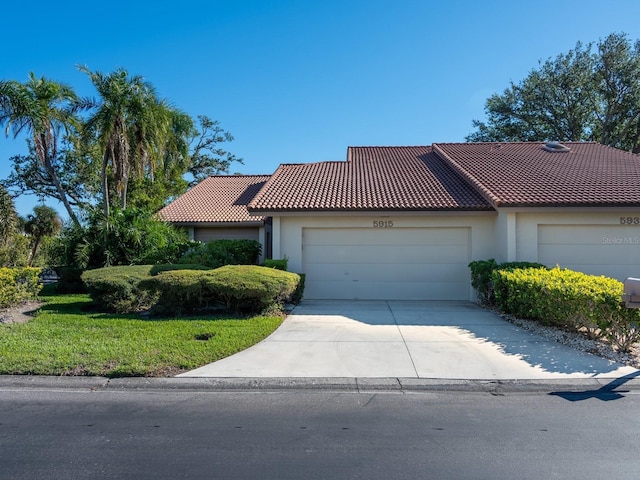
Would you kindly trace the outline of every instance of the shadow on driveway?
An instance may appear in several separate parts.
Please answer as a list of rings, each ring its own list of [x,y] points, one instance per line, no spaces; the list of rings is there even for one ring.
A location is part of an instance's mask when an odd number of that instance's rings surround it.
[[[471,302],[413,301],[310,301],[293,310],[295,315],[320,314],[336,320],[340,318],[376,327],[393,325],[399,329],[418,369],[421,362],[420,355],[424,354],[430,362],[437,358],[424,351],[426,346],[432,353],[441,352],[443,356],[465,358],[470,362],[483,361],[490,365],[517,359],[540,372],[565,375],[579,375],[585,377],[629,375],[639,371],[615,362],[544,338],[506,321],[498,315]],[[450,366],[454,367],[458,363],[453,361]]]
[[[581,378],[619,378],[639,371],[543,338],[510,323],[494,313],[470,302],[404,301],[325,301],[305,300],[293,310],[278,329],[263,341],[242,352],[181,375],[192,377],[280,378],[284,377],[401,378],[483,380],[535,380]]]

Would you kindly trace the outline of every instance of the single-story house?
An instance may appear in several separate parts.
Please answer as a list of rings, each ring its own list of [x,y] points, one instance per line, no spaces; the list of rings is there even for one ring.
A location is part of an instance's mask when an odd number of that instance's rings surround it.
[[[271,219],[261,214],[256,215],[248,213],[247,206],[270,177],[269,175],[245,175],[241,176],[210,176],[162,209],[159,214],[162,219],[187,230],[191,239],[204,242],[220,239],[246,239],[259,241],[263,246],[263,256],[271,257],[270,249],[264,248],[271,245]]]
[[[288,258],[289,270],[306,274],[305,299],[373,299],[474,300],[468,265],[470,261],[494,258],[498,261],[535,261],[624,280],[628,276],[640,276],[640,156],[591,142],[544,143],[524,142],[520,143],[446,143],[412,147],[348,147],[347,160],[304,164],[282,164],[270,177],[261,177],[246,204],[247,215],[266,223],[271,218],[270,251],[272,258]],[[200,188],[200,184],[175,202],[181,202],[182,224],[192,224],[188,205],[193,205],[204,219],[207,209],[216,210],[230,198],[212,188],[197,194],[197,205],[182,199]],[[233,177],[213,177],[218,188]],[[175,209],[172,203],[164,211]]]

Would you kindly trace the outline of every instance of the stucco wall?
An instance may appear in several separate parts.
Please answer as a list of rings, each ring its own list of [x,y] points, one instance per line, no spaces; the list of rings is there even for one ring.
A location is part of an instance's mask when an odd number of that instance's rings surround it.
[[[522,212],[515,214],[516,236],[516,260],[521,261],[534,261],[583,271],[590,274],[603,275],[622,280],[628,276],[640,276],[640,213],[620,210],[576,213],[564,212]]]
[[[258,227],[249,227],[245,228],[231,227],[196,227],[194,230],[194,240],[202,242],[207,242],[220,239],[245,239],[258,241],[260,240]]]
[[[362,216],[356,215],[334,216],[294,216],[274,217],[273,226],[273,258],[288,258],[288,267],[290,271],[303,272],[302,247],[302,238],[303,228],[355,228],[370,229],[373,235],[378,228],[393,228],[397,229],[408,228],[443,227],[469,227],[471,232],[470,247],[470,256],[471,260],[491,258],[495,256],[495,214],[479,214],[474,213],[461,215],[445,215],[441,214],[418,216],[398,215],[380,216],[370,215]],[[394,227],[384,227],[374,226],[374,222],[392,222]],[[473,301],[474,295],[469,288],[469,299]]]

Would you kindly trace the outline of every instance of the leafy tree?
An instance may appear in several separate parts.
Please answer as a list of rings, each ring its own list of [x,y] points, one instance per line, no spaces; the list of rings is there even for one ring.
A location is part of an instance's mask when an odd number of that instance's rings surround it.
[[[30,135],[35,155],[54,187],[58,197],[62,202],[71,219],[77,224],[78,220],[68,199],[58,174],[60,167],[58,163],[58,142],[62,132],[68,132],[78,126],[77,112],[89,106],[87,102],[80,99],[70,86],[49,80],[44,77],[38,78],[31,72],[28,82],[22,83],[12,80],[0,82],[0,125],[4,125],[6,136],[12,131],[15,139],[22,131]]]
[[[62,229],[62,222],[55,210],[50,207],[44,205],[40,205],[33,208],[34,213],[27,216],[24,226],[25,233],[33,237],[32,248],[29,261],[29,266],[33,265],[39,245],[45,237],[50,237],[59,233]]]
[[[6,190],[4,186],[0,185],[0,247],[5,247],[8,245],[9,241],[19,230],[19,218],[15,208],[13,199]]]
[[[57,157],[58,179],[69,203],[75,211],[87,209],[99,194],[99,180],[92,155],[86,153],[78,141],[64,137]],[[63,202],[58,192],[55,182],[40,162],[34,150],[32,142],[28,142],[29,155],[16,155],[11,157],[12,170],[9,176],[3,183],[14,194],[32,194],[43,200],[48,197]]]
[[[221,127],[219,122],[202,115],[198,116],[198,125],[195,129],[191,118],[175,113],[172,123],[173,134],[170,138],[172,142],[180,142],[174,146],[170,144],[165,153],[163,162],[155,168],[153,175],[139,176],[129,184],[129,206],[156,211],[163,207],[167,201],[182,194],[188,189],[209,176],[227,173],[234,162],[243,163],[241,159],[221,147],[221,143],[233,141],[232,135]],[[188,156],[183,154],[185,147],[189,152]]]
[[[194,133],[191,140],[191,160],[187,171],[194,178],[188,186],[193,186],[211,175],[216,175],[229,172],[231,164],[235,162],[242,164],[243,160],[220,147],[221,143],[233,141],[233,136],[228,132],[223,130],[218,121],[215,121],[204,115],[198,115],[199,130]]]
[[[476,131],[466,137],[466,141],[543,141],[547,140],[576,141],[589,140],[636,152],[640,151],[640,42],[632,43],[625,34],[612,34],[595,45],[591,43],[585,46],[578,42],[575,49],[543,62],[519,83],[513,83],[501,94],[493,94],[485,103],[487,122],[472,121]]]
[[[598,44],[598,51],[594,73],[598,96],[601,99],[595,111],[597,118],[594,135],[603,144],[622,147],[637,153],[639,149],[640,125],[640,41],[633,43],[623,34],[609,36]]]
[[[130,77],[126,70],[119,69],[109,74],[89,71],[85,66],[79,68],[89,76],[100,96],[100,103],[85,124],[85,133],[99,145],[102,157],[101,175],[104,217],[108,219],[112,195],[118,199],[119,206],[124,210],[127,205],[127,191],[130,178],[143,178],[147,175],[152,181],[160,164],[164,161],[166,150],[175,150],[175,155],[187,157],[188,153],[186,144],[175,137],[173,126],[175,118],[179,116],[187,124],[190,118],[174,109],[158,98],[152,85],[140,76]]]

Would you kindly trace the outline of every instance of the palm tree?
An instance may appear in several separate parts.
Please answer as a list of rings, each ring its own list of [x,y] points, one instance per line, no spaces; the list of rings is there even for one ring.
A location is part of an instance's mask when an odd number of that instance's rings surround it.
[[[0,81],[0,125],[5,125],[5,135],[13,134],[14,138],[23,132],[29,134],[38,159],[54,184],[59,197],[73,222],[79,224],[78,220],[68,200],[59,178],[56,168],[59,136],[78,126],[77,112],[90,106],[88,102],[79,98],[70,86],[43,78],[37,78],[31,73],[26,84],[15,81]]]
[[[62,223],[55,210],[50,207],[43,205],[34,207],[34,214],[28,215],[24,227],[25,232],[33,237],[33,244],[29,262],[29,266],[32,266],[39,246],[43,238],[55,235],[62,230]]]
[[[101,103],[85,124],[86,134],[96,139],[102,152],[102,172],[103,214],[108,218],[112,195],[118,195],[120,207],[124,209],[127,205],[127,188],[130,178],[147,176],[153,179],[156,170],[164,160],[166,149],[180,143],[175,140],[173,126],[176,111],[163,101],[159,100],[153,86],[140,76],[130,77],[127,71],[121,68],[106,75],[100,72],[92,72],[83,66],[79,66],[80,70],[88,75],[101,97]],[[110,190],[109,179],[111,175],[112,187]]]

